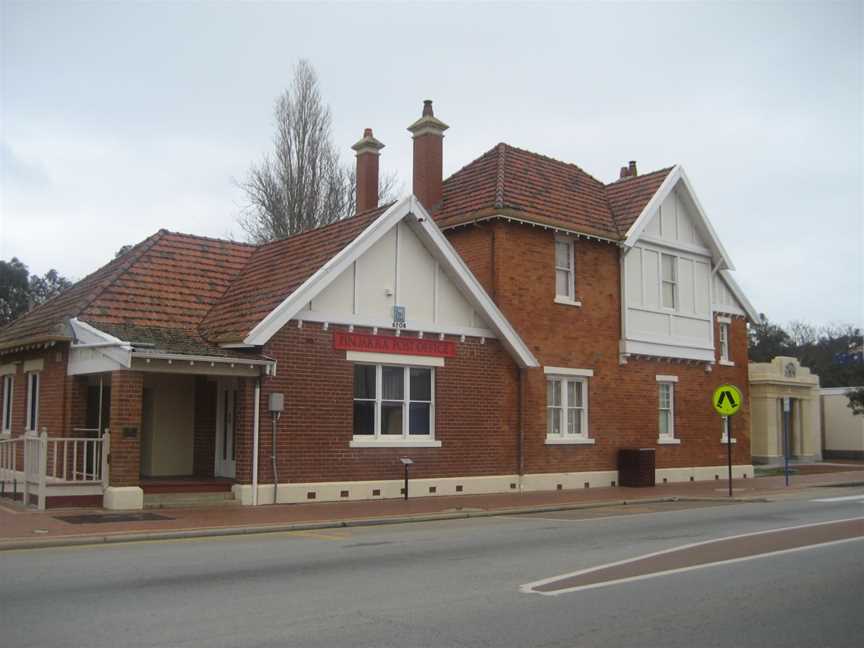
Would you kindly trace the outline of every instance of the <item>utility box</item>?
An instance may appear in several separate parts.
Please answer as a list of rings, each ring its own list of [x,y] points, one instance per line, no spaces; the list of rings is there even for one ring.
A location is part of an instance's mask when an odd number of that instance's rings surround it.
[[[655,483],[655,448],[630,448],[628,449],[620,449],[618,455],[618,467],[619,485],[626,487],[653,487]]]
[[[274,413],[282,413],[284,410],[284,393],[269,393],[268,408],[269,412]]]

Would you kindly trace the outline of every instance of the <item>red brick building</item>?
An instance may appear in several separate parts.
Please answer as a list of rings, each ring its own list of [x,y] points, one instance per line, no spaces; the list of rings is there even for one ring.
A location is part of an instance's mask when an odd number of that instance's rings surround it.
[[[98,437],[110,431],[110,463],[106,455],[104,506],[134,509],[162,485],[220,483],[245,504],[400,497],[403,457],[413,460],[411,496],[604,486],[616,483],[619,448],[654,448],[659,482],[714,478],[725,474],[726,433],[708,398],[715,386],[728,381],[747,391],[747,319],[757,316],[730,274],[733,267],[680,166],[640,175],[632,162],[615,182],[603,183],[574,166],[501,143],[444,181],[442,174],[444,125],[426,102],[421,118],[409,127],[414,139],[413,195],[386,207],[377,206],[378,159],[383,146],[368,129],[356,145],[359,215],[273,243],[257,246],[160,231],[66,291],[0,331],[0,374],[3,380],[0,444],[40,431],[49,439]],[[731,430],[736,476],[751,476],[747,399]],[[54,446],[54,465],[73,461]]]

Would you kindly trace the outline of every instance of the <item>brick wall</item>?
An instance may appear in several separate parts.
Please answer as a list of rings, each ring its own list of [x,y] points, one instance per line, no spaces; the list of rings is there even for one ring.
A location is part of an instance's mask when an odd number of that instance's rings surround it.
[[[116,371],[111,373],[110,457],[110,485],[115,486],[138,486],[140,478],[140,451],[143,387],[143,373],[131,371]]]
[[[271,419],[267,411],[267,399],[270,392],[283,392],[286,398],[286,410],[278,423],[277,452],[280,482],[305,482],[398,479],[403,475],[399,457],[410,456],[415,462],[411,474],[416,477],[480,476],[517,472],[517,434],[518,372],[510,357],[497,341],[472,339],[462,343],[456,338],[457,357],[445,359],[445,367],[435,370],[435,438],[443,443],[440,448],[351,448],[353,408],[353,364],[345,359],[345,352],[332,349],[333,327],[325,332],[320,325],[307,323],[299,330],[293,321],[276,335],[265,348],[265,353],[278,360],[278,375],[263,379],[261,396],[260,479],[263,484],[271,481]],[[238,459],[238,479],[249,482],[251,453],[245,452]],[[252,429],[250,411],[244,420],[242,429]],[[248,380],[247,393],[251,395],[253,382]]]
[[[37,422],[37,432],[47,428],[48,436],[67,436],[71,433],[69,424],[68,395],[69,379],[66,374],[68,346],[64,344],[58,344],[48,349],[34,350],[0,356],[0,365],[15,364],[12,416],[12,436],[22,436],[25,431],[27,411],[27,377],[23,369],[23,362],[41,359],[44,364],[40,373],[39,400],[39,408]]]
[[[723,382],[733,382],[745,391],[745,405],[733,421],[734,463],[749,463],[749,395],[747,391],[747,355],[746,322],[741,318],[733,319],[730,344],[734,367],[716,365],[709,374],[701,363],[631,358],[626,365],[619,365],[620,317],[619,249],[615,245],[583,239],[575,241],[576,295],[582,307],[554,304],[554,236],[551,231],[498,221],[445,232],[471,269],[487,275],[491,258],[483,258],[481,240],[494,240],[494,267],[492,281],[496,303],[536,355],[541,365],[592,369],[595,373],[589,381],[589,429],[595,445],[546,445],[546,379],[541,368],[526,371],[525,424],[525,473],[615,470],[617,450],[622,447],[656,447],[658,468],[716,465],[726,462],[726,445],[721,443],[722,425],[709,400],[714,388]],[[681,445],[658,445],[657,375],[675,375],[679,380],[675,388],[675,430]]]

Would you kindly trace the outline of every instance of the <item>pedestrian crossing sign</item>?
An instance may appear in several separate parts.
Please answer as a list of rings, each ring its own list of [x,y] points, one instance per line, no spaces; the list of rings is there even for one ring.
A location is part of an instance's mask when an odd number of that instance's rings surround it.
[[[739,389],[733,385],[727,384],[723,384],[715,389],[713,394],[712,403],[716,411],[723,416],[730,416],[735,414],[740,408],[743,401],[742,395]]]

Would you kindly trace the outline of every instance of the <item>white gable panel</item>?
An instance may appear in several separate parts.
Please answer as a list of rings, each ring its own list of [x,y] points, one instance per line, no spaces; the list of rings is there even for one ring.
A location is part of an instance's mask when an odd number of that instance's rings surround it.
[[[404,221],[388,231],[312,300],[309,319],[386,326],[393,322],[393,306],[404,306],[407,327],[413,330],[433,331],[449,327],[455,332],[466,332],[470,329],[476,329],[475,333],[492,337],[489,324],[474,314],[473,307],[439,265],[424,244]]]
[[[651,217],[642,233],[642,237],[647,239],[665,243],[671,246],[682,245],[688,248],[698,248],[707,249],[707,244],[699,233],[701,226],[698,220],[694,217],[695,207],[685,191],[680,191],[677,186],[665,198],[660,205],[655,214]]]
[[[713,292],[713,306],[716,311],[724,312],[741,315],[746,315],[745,309],[735,296],[721,275],[718,273],[714,275]]]

